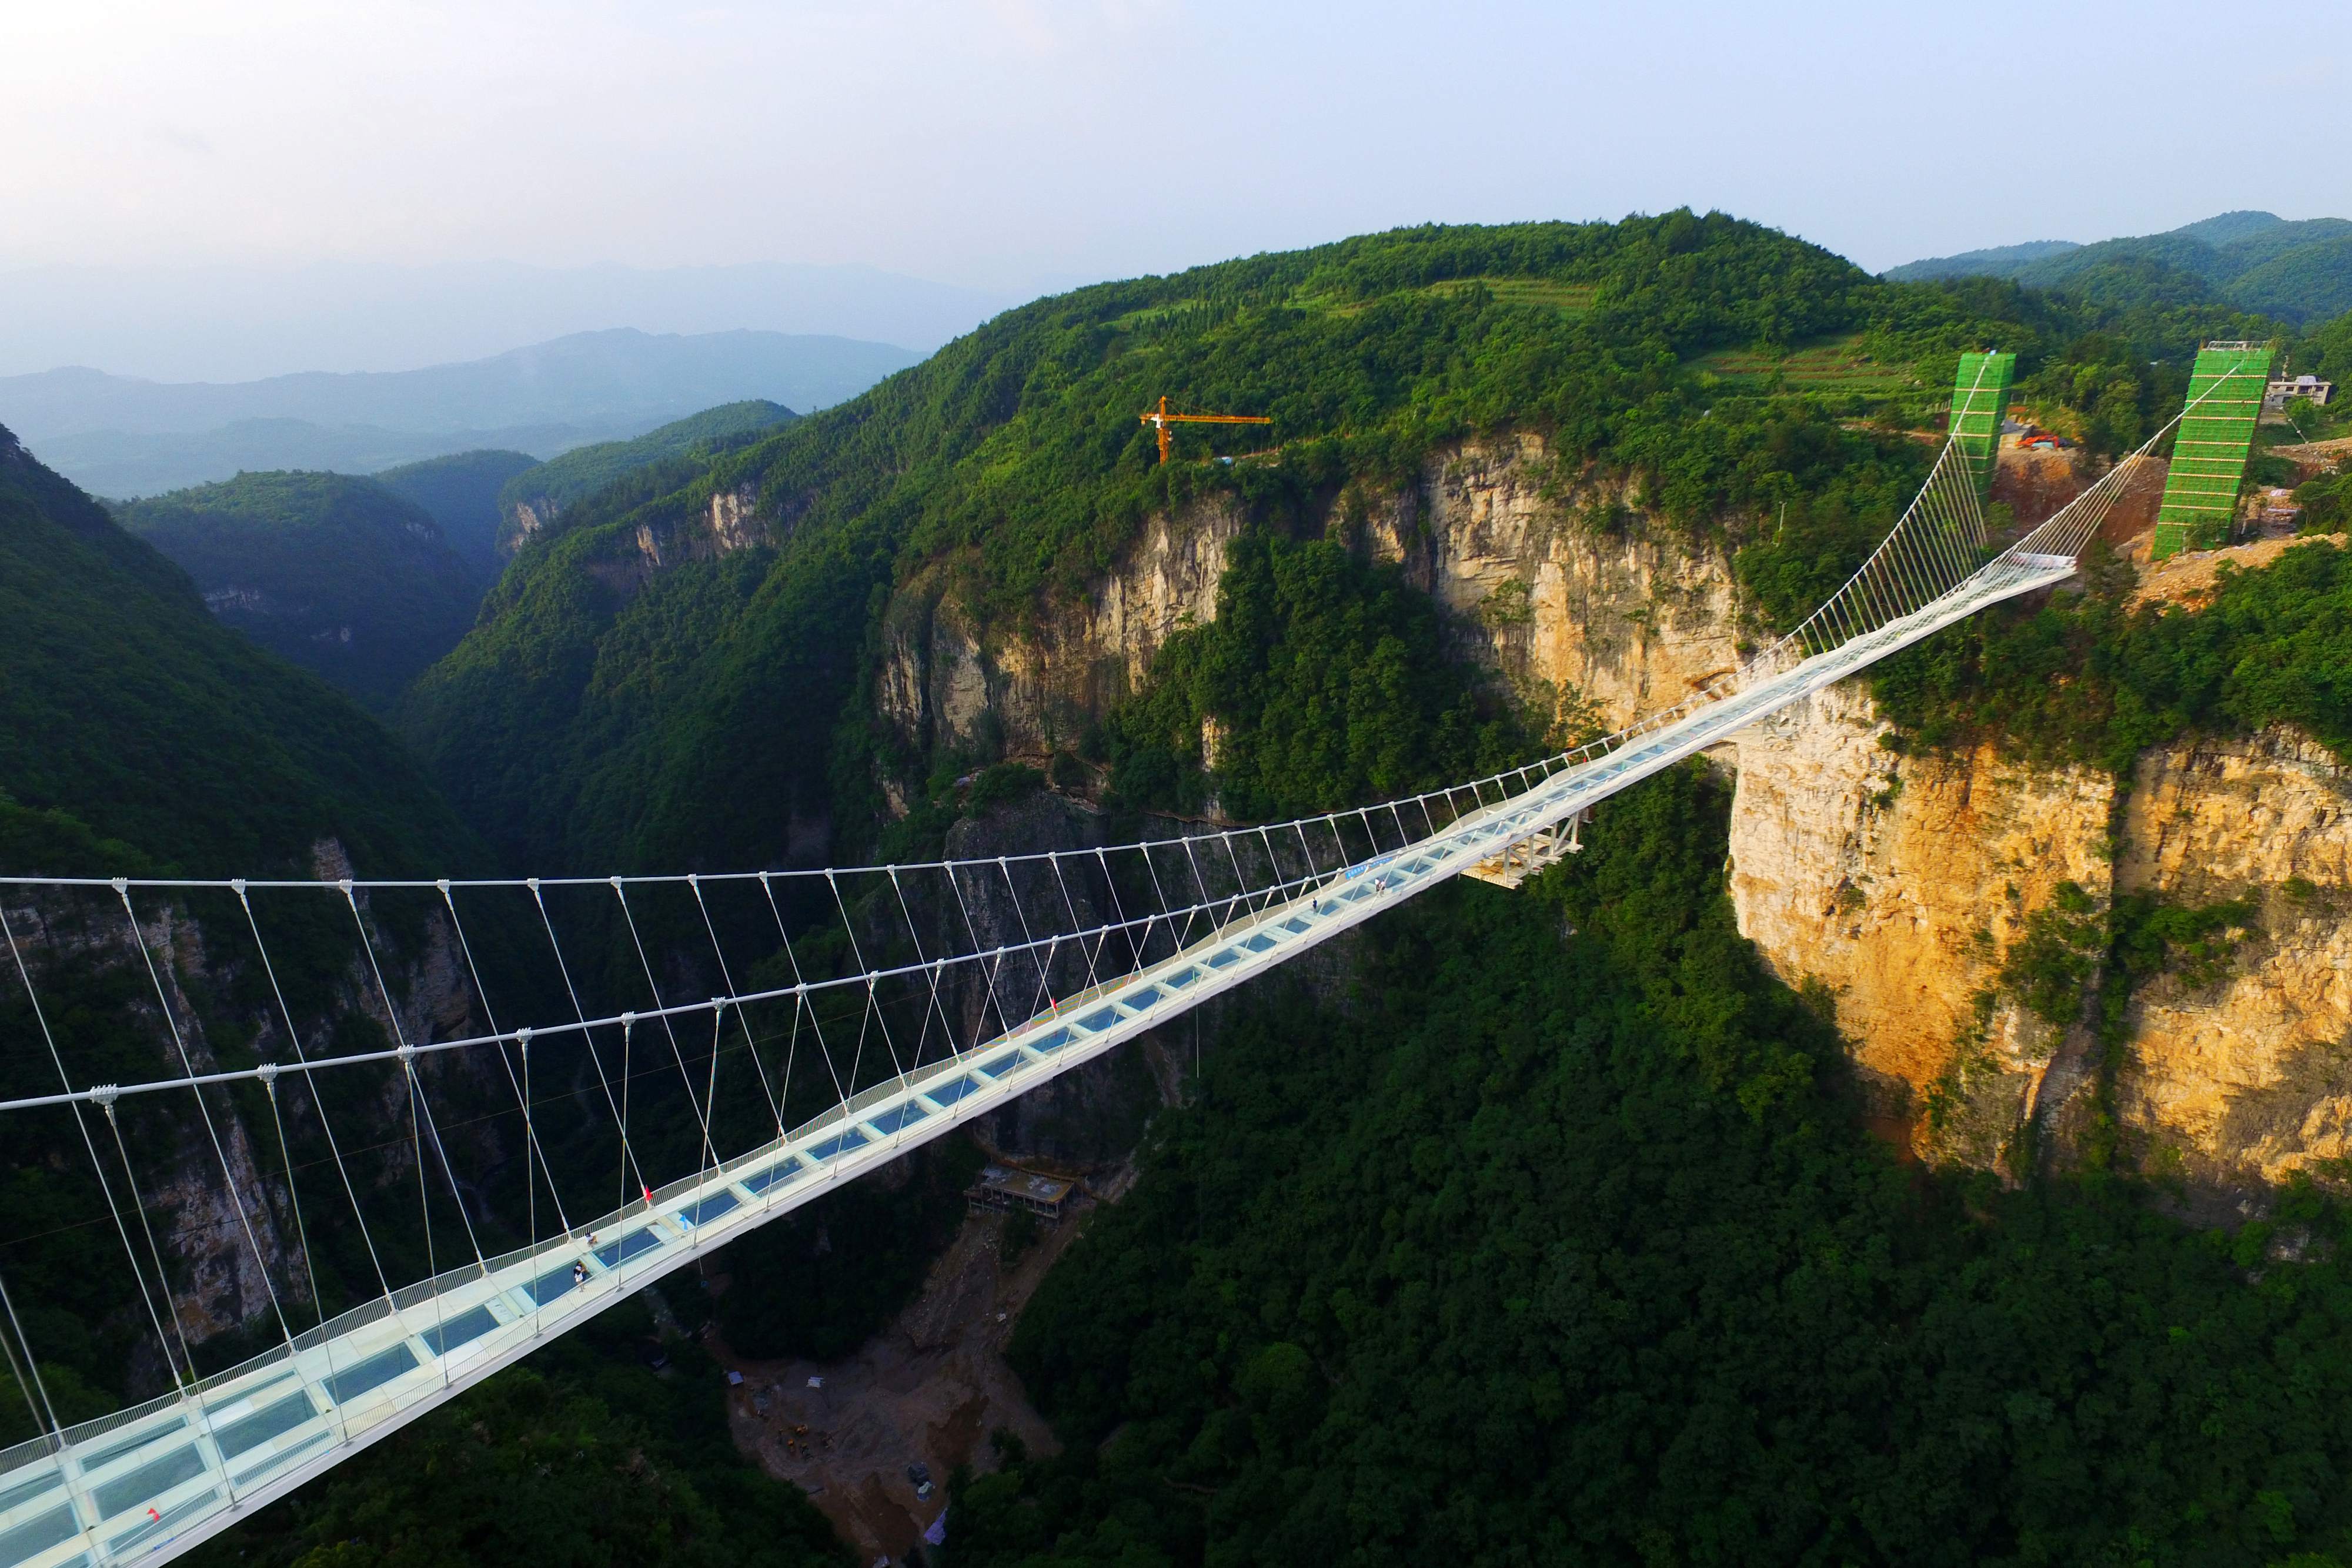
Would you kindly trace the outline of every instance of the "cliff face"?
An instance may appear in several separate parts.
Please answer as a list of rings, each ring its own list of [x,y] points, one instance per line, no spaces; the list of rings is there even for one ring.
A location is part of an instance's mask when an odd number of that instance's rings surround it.
[[[1247,520],[1238,506],[1220,503],[1151,519],[1118,569],[1031,635],[986,635],[956,591],[955,561],[941,563],[901,589],[887,611],[877,698],[881,713],[908,743],[987,755],[1039,758],[1073,742],[1086,723],[1139,684],[1168,635],[1183,626],[1213,619],[1227,547]]]
[[[1672,701],[1733,664],[1734,594],[1727,559],[1690,556],[1613,490],[1559,489],[1558,469],[1537,436],[1457,445],[1432,461],[1412,486],[1375,497],[1334,525],[1453,611],[1468,651],[1502,672],[1523,697],[1570,718],[1619,722]],[[1213,620],[1228,545],[1247,523],[1238,506],[1223,499],[1151,520],[1119,566],[1044,628],[1019,635],[983,630],[955,591],[954,562],[943,563],[899,591],[887,612],[877,698],[881,713],[909,744],[1036,758],[1072,743],[1086,723],[1140,683],[1160,644],[1181,626]]]
[[[2352,1112],[2352,777],[2310,738],[2283,728],[2246,740],[2187,739],[2143,753],[2126,791],[2100,773],[2008,765],[1986,750],[1960,758],[1900,758],[1880,750],[1866,695],[1842,687],[1739,737],[1731,887],[1741,926],[1785,979],[1826,987],[1866,1076],[1907,1091],[1920,1147],[1937,1156],[1990,1165],[2029,1119],[2051,1133],[2048,1154],[2062,1160],[2088,1124],[2101,1086],[2098,1046],[2084,1020],[2060,1030],[2030,1014],[2001,984],[2001,967],[2067,881],[2086,894],[2085,991],[2131,983],[2105,960],[2104,920],[2117,895],[2144,894],[2188,909],[2247,899],[2254,910],[2217,977],[2186,965],[2136,980],[2124,1008],[2109,1095],[2126,1157],[2151,1170],[2176,1172],[2205,1197],[2247,1197],[2311,1163],[2345,1155]]]
[[[179,1052],[199,1074],[221,1066],[216,1034],[247,1060],[294,1061],[268,986],[233,929],[211,930],[183,905],[157,897],[139,901],[137,938],[122,908],[100,894],[16,890],[5,910],[37,996],[52,1010],[68,1052],[109,1031],[139,1042],[142,1055],[115,1062],[122,1082],[177,1078],[184,1071]],[[136,1166],[133,1180],[170,1271],[174,1333],[198,1346],[222,1333],[262,1324],[273,1333],[272,1290],[299,1329],[310,1312],[310,1273],[302,1260],[278,1132],[250,1099],[207,1092],[203,1117],[177,1095],[125,1095],[116,1111]],[[376,948],[398,1016],[397,1037],[415,1042],[476,1032],[481,1028],[454,935],[446,921],[426,917],[405,940],[377,933]],[[372,1019],[392,1039],[395,1026],[371,969],[355,951],[316,1016],[300,1019],[308,1054],[331,1051],[339,1026],[350,1018]],[[489,1091],[489,1061],[427,1055],[417,1061],[418,1079],[443,1112]],[[305,1178],[301,1202],[313,1239],[351,1221],[347,1198],[316,1172]],[[415,1163],[396,1145],[352,1169],[362,1186],[415,1184]],[[142,1320],[133,1359],[133,1390],[169,1386],[162,1353]],[[278,1098],[290,1135],[315,1139],[320,1101],[306,1089],[285,1089]],[[409,1113],[399,1082],[387,1071],[367,1124],[399,1126]],[[352,874],[341,846],[323,841],[314,853],[314,873],[329,880]],[[500,1152],[485,1134],[458,1134],[477,1169],[494,1165]],[[55,1157],[86,1182],[88,1153],[68,1136]],[[105,1124],[93,1112],[89,1122],[102,1149]],[[119,1194],[126,1172],[107,1172]]]
[[[1926,1156],[1992,1167],[2013,1158],[2021,1130],[2038,1125],[2040,1157],[2065,1161],[2101,1114],[2113,1115],[2124,1158],[2181,1176],[2209,1197],[2255,1191],[2313,1160],[2346,1154],[2352,1119],[2352,779],[2310,741],[2282,731],[2250,742],[2186,741],[2147,753],[2128,790],[2095,769],[2032,768],[1982,748],[1964,756],[1906,757],[1886,749],[1865,689],[1851,682],[1742,734],[1715,755],[1738,776],[1730,834],[1730,889],[1740,926],[1779,974],[1832,1004],[1864,1082]],[[1448,609],[1461,648],[1569,724],[1617,724],[1667,705],[1734,664],[1739,606],[1727,559],[1687,548],[1622,491],[1565,478],[1539,438],[1467,442],[1433,458],[1412,486],[1337,503],[1330,532],[1390,562]],[[957,596],[952,561],[902,589],[888,610],[878,706],[908,744],[1042,759],[1139,683],[1172,631],[1213,617],[1227,548],[1247,519],[1220,503],[1152,520],[1128,558],[1079,604],[1032,634],[987,632]],[[2175,971],[2139,978],[2123,1010],[2122,1044],[2112,1070],[2090,1024],[2101,988],[2126,983],[2105,963],[2109,915],[2117,896],[2137,893],[2192,908],[2251,896],[2260,910],[2219,980]],[[2053,921],[2073,934],[2084,1006],[2073,1023],[2054,1023],[2022,1003],[2003,971]],[[2072,454],[2005,453],[1995,494],[2026,519],[2049,513],[2082,483]]]
[[[1729,748],[1738,776],[1730,832],[1731,891],[1740,926],[1788,983],[1825,988],[1866,1079],[1911,1104],[1936,1093],[1941,1113],[1926,1130],[1937,1153],[1988,1164],[2038,1096],[2062,1041],[2009,998],[1979,999],[1996,988],[2000,958],[2024,934],[2029,915],[2052,905],[2059,884],[2070,881],[2104,901],[2110,872],[2103,854],[2113,789],[2103,777],[2080,770],[2038,772],[2004,765],[1988,749],[1959,758],[1905,758],[1885,750],[1867,695],[1849,682],[1742,733]]]
[[[2284,727],[2250,739],[2199,742],[2143,754],[2121,813],[2116,882],[2126,890],[2153,889],[2190,905],[2250,896],[2258,906],[2253,930],[2217,986],[2171,975],[2134,993],[2130,1011],[2131,1050],[2116,1083],[2118,1112],[2147,1138],[2154,1159],[2179,1159],[2187,1175],[2206,1187],[2279,1181],[2311,1161],[2343,1157],[2352,1126],[2352,777],[2316,742]]]
[[[1524,699],[1555,706],[1562,717],[1615,726],[1674,703],[1734,666],[1737,605],[1728,560],[1716,554],[1693,555],[1660,521],[1635,510],[1622,488],[1588,485],[1564,488],[1540,439],[1524,435],[1507,443],[1465,444],[1429,464],[1418,486],[1393,497],[1368,521],[1366,538],[1375,556],[1402,562],[1406,577],[1453,612],[1469,651],[1506,674]]]

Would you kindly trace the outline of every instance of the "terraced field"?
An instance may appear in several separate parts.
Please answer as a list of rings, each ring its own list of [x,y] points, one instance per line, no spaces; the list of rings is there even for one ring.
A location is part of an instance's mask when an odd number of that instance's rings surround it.
[[[1778,371],[1787,391],[1893,396],[1915,389],[1917,384],[1908,367],[1874,361],[1863,350],[1861,333],[1812,341],[1777,357],[1749,350],[1718,350],[1691,361],[1691,369],[1712,373],[1736,387],[1761,387]]]

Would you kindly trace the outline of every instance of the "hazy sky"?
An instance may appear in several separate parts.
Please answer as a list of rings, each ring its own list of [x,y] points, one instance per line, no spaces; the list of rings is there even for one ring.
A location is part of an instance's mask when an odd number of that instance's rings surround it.
[[[1175,267],[1422,220],[1615,217],[1629,211],[1718,207],[1806,235],[1873,267],[1982,244],[2154,231],[2232,207],[2352,216],[2352,176],[2333,133],[2256,134],[2259,107],[2305,103],[2333,123],[2352,84],[2352,8],[2332,0],[2279,7],[2202,4],[1402,5],[1017,0],[680,5],[640,0],[4,0],[0,22],[0,264],[513,260],[551,266],[856,262],[1006,294]]]

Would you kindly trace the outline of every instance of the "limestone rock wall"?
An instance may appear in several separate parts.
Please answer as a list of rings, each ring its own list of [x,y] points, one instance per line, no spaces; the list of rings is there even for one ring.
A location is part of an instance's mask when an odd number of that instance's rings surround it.
[[[1738,605],[1728,560],[1716,553],[1695,554],[1662,520],[1638,510],[1622,486],[1566,483],[1539,437],[1523,436],[1460,445],[1432,460],[1416,488],[1396,496],[1365,530],[1375,555],[1402,562],[1407,577],[1451,611],[1470,651],[1505,673],[1526,697],[1558,704],[1565,716],[1614,727],[1675,702],[1735,666]]]
[[[1867,1078],[1906,1087],[1915,1106],[1937,1091],[1948,1100],[1927,1140],[1943,1153],[1988,1161],[2038,1091],[2059,1044],[2040,1021],[1999,998],[1988,1014],[1979,998],[1995,988],[2000,956],[2023,934],[2028,915],[2051,904],[2060,883],[2072,881],[2104,901],[2111,872],[2103,852],[2113,791],[2106,779],[2083,770],[2037,771],[2005,765],[1988,749],[1958,758],[1906,758],[1885,750],[1866,692],[1849,682],[1741,733],[1728,748],[1738,777],[1730,831],[1731,893],[1740,926],[1788,983],[1825,987]]]
[[[1930,1157],[1997,1166],[2030,1123],[2046,1158],[2065,1159],[2095,1107],[2113,1109],[2127,1157],[2179,1168],[2205,1192],[2253,1188],[2347,1149],[2352,1092],[2352,780],[2308,739],[2283,733],[2241,743],[2187,742],[2148,753],[2126,790],[2096,770],[2025,766],[1986,748],[1960,757],[1905,757],[1886,749],[1864,686],[1850,682],[1738,737],[1716,754],[1738,777],[1730,841],[1730,890],[1741,927],[1780,976],[1831,998],[1864,1082],[1908,1116],[1916,1146]],[[1625,493],[1564,470],[1537,436],[1467,442],[1437,455],[1410,486],[1336,499],[1326,526],[1437,598],[1465,653],[1492,666],[1529,702],[1553,704],[1566,726],[1620,723],[1670,704],[1735,664],[1740,606],[1727,559],[1689,548]],[[1227,549],[1247,519],[1223,499],[1151,520],[1127,558],[1079,602],[1017,636],[984,627],[959,597],[954,560],[900,588],[887,614],[878,707],[911,747],[1041,759],[1139,683],[1170,633],[1212,618]],[[2084,891],[2095,924],[2120,893],[2149,891],[2190,905],[2252,895],[2262,911],[2225,983],[2196,990],[2176,975],[2144,983],[2130,999],[2121,1067],[2111,1073],[2088,1026],[2053,1027],[2003,990],[2002,965],[2069,882]],[[2022,515],[2053,507],[2083,482],[2070,455],[2004,454],[2000,493]],[[1051,1141],[1006,1128],[1008,1145]],[[2111,982],[2095,960],[2091,990]]]
[[[1374,558],[1400,564],[1408,578],[1450,610],[1466,651],[1500,670],[1528,701],[1556,707],[1567,720],[1618,723],[1677,699],[1735,663],[1736,597],[1727,559],[1690,555],[1657,520],[1629,507],[1623,493],[1566,486],[1544,442],[1533,435],[1460,444],[1433,457],[1415,484],[1334,512],[1332,532],[1351,537]],[[956,592],[958,562],[943,562],[899,591],[887,614],[879,710],[910,746],[1034,758],[1071,743],[1087,722],[1137,685],[1171,632],[1213,619],[1228,547],[1248,521],[1236,502],[1222,497],[1150,522],[1126,558],[1077,604],[1057,608],[1048,624],[1019,634],[983,629]]]
[[[2204,1197],[2252,1196],[2310,1163],[2352,1153],[2352,780],[2324,747],[2290,729],[2232,741],[2189,739],[2144,753],[2126,790],[2086,769],[2024,768],[1983,750],[1960,758],[1898,758],[1877,747],[1881,727],[1860,690],[1836,689],[1740,736],[1731,749],[1738,779],[1731,832],[1731,890],[1740,925],[1785,980],[1825,987],[1866,1078],[1908,1092],[1918,1145],[1928,1154],[1990,1166],[2026,1121],[2039,1118],[2063,1160],[2099,1088],[2099,1053],[2086,1024],[2054,1031],[2000,990],[2000,963],[2063,881],[2077,883],[2103,913],[2119,894],[2148,894],[2192,908],[2247,898],[2257,913],[2218,984],[2174,972],[2142,980],[2128,996],[2119,1063],[2106,1086],[2128,1159],[2150,1170],[2178,1172]],[[2100,965],[2093,987],[2120,983]]]
[[[2311,738],[2284,727],[2248,739],[2205,741],[2153,750],[2141,757],[2120,823],[2117,881],[2126,890],[2152,889],[2193,906],[2248,896],[2258,905],[2255,927],[2221,985],[2199,988],[2174,976],[2138,988],[2130,1005],[2131,1049],[2116,1085],[2118,1110],[2158,1163],[2176,1157],[2189,1176],[2210,1186],[2278,1182],[2313,1160],[2343,1158],[2352,1129],[2352,776]]]
[[[886,613],[883,656],[877,682],[878,710],[910,745],[993,756],[1039,758],[1073,744],[1087,723],[1139,684],[1162,643],[1180,627],[1213,620],[1228,545],[1247,521],[1239,505],[1223,499],[1172,516],[1154,516],[1124,559],[1076,604],[1058,607],[1047,623],[1024,633],[984,632],[958,591],[960,561],[943,561],[898,591]]]

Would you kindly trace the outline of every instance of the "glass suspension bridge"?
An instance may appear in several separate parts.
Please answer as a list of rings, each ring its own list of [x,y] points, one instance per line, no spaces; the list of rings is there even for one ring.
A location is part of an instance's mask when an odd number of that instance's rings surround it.
[[[920,864],[709,875],[474,881],[0,879],[0,998],[11,985],[30,1032],[4,1045],[56,1087],[0,1102],[0,1128],[79,1155],[106,1202],[96,1217],[170,1393],[89,1422],[61,1423],[24,1329],[28,1306],[0,1274],[0,1349],[41,1435],[0,1453],[0,1568],[159,1561],[188,1549],[613,1303],[772,1219],[1460,873],[1511,883],[1558,856],[1592,805],[1984,607],[2063,581],[2168,426],[2054,517],[2005,548],[1990,539],[1968,453],[1948,441],[1919,495],[1859,571],[1800,626],[1688,699],[1605,737],[1499,775],[1352,811],[1136,842]],[[89,1013],[67,997],[78,967],[112,973],[148,1051],[76,1038]],[[237,1365],[200,1373],[191,1331],[225,1326],[191,1292],[201,1280],[274,1342]],[[195,996],[205,965],[234,971],[254,1066],[222,1066]],[[326,1317],[314,1246],[338,1248],[368,1299]],[[208,1172],[210,1251],[191,1249],[190,1168]],[[670,1116],[660,1136],[629,1120],[657,1079]],[[127,1059],[174,1070],[146,1081],[92,1082]],[[511,1129],[502,1146],[476,1135],[489,1103]],[[521,1243],[486,1252],[485,1230]]]

